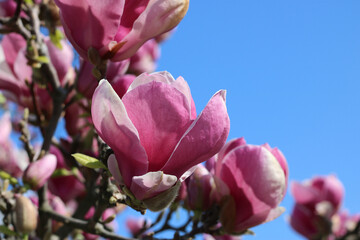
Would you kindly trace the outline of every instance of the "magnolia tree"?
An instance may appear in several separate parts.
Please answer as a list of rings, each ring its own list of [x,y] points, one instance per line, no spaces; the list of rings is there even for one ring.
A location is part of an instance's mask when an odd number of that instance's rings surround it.
[[[96,239],[100,237],[111,239],[130,239],[114,233],[115,217],[127,206],[143,214],[149,211],[158,212],[158,217],[152,223],[144,218],[128,218],[126,225],[135,239],[159,239],[158,234],[170,230],[169,239],[190,239],[199,235],[207,239],[238,239],[244,234],[252,234],[250,228],[277,218],[285,211],[279,206],[287,190],[289,172],[286,160],[280,150],[269,145],[250,145],[242,137],[226,142],[231,127],[225,101],[226,93],[223,89],[216,92],[198,116],[189,86],[182,77],[175,78],[168,72],[153,72],[159,55],[159,44],[164,41],[185,15],[189,4],[189,0],[106,0],[102,1],[88,0],[9,0],[0,2],[1,25],[0,72],[1,106],[3,110],[0,122],[0,209],[2,213],[1,237],[5,239]],[[308,239],[359,239],[359,216],[351,216],[339,210],[343,194],[342,184],[333,176],[316,178],[303,184],[293,183],[291,190],[296,201],[290,222],[292,227]],[[189,217],[182,226],[173,226],[170,222],[172,214],[181,208],[186,209]],[[69,137],[56,139],[54,133],[62,117]],[[22,144],[16,144],[10,136],[12,131],[18,133]]]

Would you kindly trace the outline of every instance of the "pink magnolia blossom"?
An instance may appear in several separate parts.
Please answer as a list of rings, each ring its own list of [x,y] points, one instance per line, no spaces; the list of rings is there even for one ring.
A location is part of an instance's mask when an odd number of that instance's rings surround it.
[[[108,54],[112,61],[120,61],[130,57],[148,40],[172,29],[178,24],[187,12],[189,0],[141,0],[137,1],[123,0],[98,1],[94,0],[81,0],[77,1],[67,0],[54,0],[60,9],[60,13],[65,32],[68,38],[80,55],[87,60],[87,53],[90,47],[97,49],[102,56]]]
[[[176,200],[175,198],[174,202],[177,202],[185,200],[187,197],[187,190],[186,183],[184,182],[182,182],[177,195]]]
[[[125,60],[120,62],[108,62],[107,67],[106,78],[110,83],[119,96],[122,97],[126,92],[128,88],[136,76],[125,73],[128,69],[130,62],[129,60]],[[79,92],[83,94],[86,98],[91,99],[95,90],[98,85],[98,81],[95,78],[92,73],[93,65],[87,61],[83,61],[80,69],[77,88]]]
[[[42,187],[44,184],[50,177],[55,170],[57,161],[55,155],[51,154],[46,154],[45,156],[38,160],[29,164],[24,173],[23,178],[24,183],[29,184],[32,189],[36,190]]]
[[[351,215],[346,211],[342,211],[337,213],[331,218],[332,224],[332,231],[334,236],[339,238],[346,234],[349,231],[353,231],[356,227],[360,220],[360,214]]]
[[[11,33],[12,34],[5,35],[2,40],[0,50],[0,89],[3,90],[6,95],[10,100],[14,101],[23,107],[27,107],[31,110],[33,110],[33,102],[31,96],[31,92],[26,82],[31,83],[32,79],[32,68],[26,64],[28,61],[25,55],[26,41],[19,34]],[[63,85],[73,80],[73,67],[72,69],[73,52],[70,46],[64,41],[62,41],[63,50],[61,50],[54,46],[49,39],[44,39],[48,48],[51,62],[53,63],[61,83]],[[37,103],[40,110],[45,110],[47,114],[51,113],[52,107],[49,103],[50,97],[47,90],[36,86],[35,89]]]
[[[316,239],[322,236],[328,236],[331,232],[331,228],[330,219],[338,210],[342,202],[344,191],[342,184],[333,174],[329,176],[321,177],[316,177],[301,184],[296,182],[292,183],[291,187],[291,191],[296,203],[292,212],[290,222],[291,225],[296,231],[309,239]]]
[[[156,62],[160,56],[160,50],[159,45],[155,39],[151,39],[143,44],[138,50],[130,59],[130,63],[129,70],[137,74],[140,74],[144,72],[150,73],[156,70]]]
[[[14,15],[16,8],[17,5],[15,1],[11,0],[3,0],[5,1],[0,1],[0,16],[3,17],[12,17]]]
[[[187,196],[186,203],[187,207],[193,210],[205,211],[211,207],[213,203],[218,202],[222,199],[218,199],[216,195],[217,191],[214,177],[203,165],[199,164],[194,172],[187,180]],[[227,185],[221,186],[227,188]]]
[[[136,78],[121,100],[106,80],[102,80],[95,91],[92,102],[92,120],[99,135],[113,150],[115,154],[108,159],[108,166],[115,179],[122,185],[126,186],[139,200],[146,200],[172,188],[178,181],[182,181],[190,175],[193,167],[209,158],[219,151],[225,142],[229,131],[229,120],[225,104],[225,91],[219,91],[211,99],[200,115],[196,118],[196,112],[189,88],[184,79],[180,76],[176,81],[167,71],[151,74],[143,74]],[[176,197],[177,189],[168,204]]]
[[[11,122],[10,113],[6,112],[1,116],[0,121],[0,170],[4,171],[8,173],[14,177],[20,177],[22,174],[28,163],[28,158],[25,152],[19,149],[15,148],[10,138],[10,134],[12,130],[12,126]]]
[[[220,220],[225,230],[230,233],[238,233],[244,231],[249,228],[272,220],[282,214],[284,209],[278,206],[284,197],[286,190],[286,182],[288,171],[286,161],[282,154],[277,155],[272,153],[268,146],[264,146],[248,145],[242,137],[231,141],[226,144],[218,154],[214,163],[208,163],[208,166],[215,167],[214,174],[226,184],[230,191],[230,195],[224,198],[221,204],[222,206]],[[277,149],[276,152],[281,153]]]

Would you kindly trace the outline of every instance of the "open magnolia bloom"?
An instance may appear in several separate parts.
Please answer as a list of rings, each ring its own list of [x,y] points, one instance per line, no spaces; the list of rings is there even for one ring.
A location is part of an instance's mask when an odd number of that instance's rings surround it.
[[[216,156],[207,163],[208,168],[214,167],[209,171],[215,173],[215,176],[222,180],[226,185],[230,191],[229,195],[222,199],[220,216],[220,220],[225,230],[229,233],[240,233],[251,227],[270,221],[278,217],[284,212],[284,208],[278,206],[283,199],[286,192],[288,173],[288,168],[286,160],[282,153],[276,148],[273,149],[267,144],[261,146],[247,144],[243,138],[238,138],[227,143]],[[223,192],[224,187],[220,188]]]
[[[145,73],[136,78],[125,94],[121,99],[106,80],[102,80],[94,93],[92,101],[92,120],[99,135],[115,152],[108,158],[108,168],[120,185],[125,186],[138,200],[142,200],[150,210],[160,210],[168,205],[175,197],[181,182],[192,173],[196,165],[208,159],[218,152],[226,141],[229,131],[229,119],[225,103],[225,91],[221,90],[212,97],[200,115],[196,117],[196,112],[189,88],[184,79],[180,77],[176,80],[167,72],[149,74]],[[155,198],[162,194],[161,201]]]
[[[309,239],[318,239],[321,237],[328,236],[331,232],[331,219],[337,212],[343,200],[344,194],[344,189],[342,184],[333,174],[328,176],[319,176],[301,183],[293,182],[291,186],[291,191],[296,203],[290,218],[290,223],[294,230]]]
[[[67,37],[79,54],[86,60],[89,48],[93,48],[99,51],[101,56],[107,55],[113,61],[120,61],[130,57],[148,40],[168,31],[174,28],[180,22],[187,12],[189,0],[140,0],[136,1],[128,0],[111,0],[107,1],[89,0],[55,0],[55,2],[60,9],[61,20]]]

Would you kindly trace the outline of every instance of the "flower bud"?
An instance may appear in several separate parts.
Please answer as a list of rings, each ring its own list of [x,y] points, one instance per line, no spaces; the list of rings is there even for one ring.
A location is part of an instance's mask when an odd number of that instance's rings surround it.
[[[342,201],[344,192],[341,182],[334,176],[330,175],[325,177],[317,177],[301,184],[301,183],[294,182],[291,186],[291,190],[296,202],[290,220],[291,226],[299,233],[309,239],[317,238],[323,236],[328,236],[331,232],[331,218],[338,210]]]
[[[204,211],[211,207],[213,200],[211,196],[212,187],[213,177],[203,165],[199,164],[193,174],[189,179],[187,183],[187,189],[188,193],[187,204],[190,209]]]
[[[27,197],[21,196],[16,199],[15,212],[15,226],[17,231],[23,233],[27,234],[35,230],[37,225],[37,218],[38,214],[37,210],[31,201]]]
[[[27,168],[24,173],[23,178],[24,183],[25,183],[30,185],[31,189],[36,190],[42,187],[44,184],[50,177],[56,168],[57,162],[56,156],[52,154],[48,154],[44,156],[44,157],[37,161],[29,164]]]

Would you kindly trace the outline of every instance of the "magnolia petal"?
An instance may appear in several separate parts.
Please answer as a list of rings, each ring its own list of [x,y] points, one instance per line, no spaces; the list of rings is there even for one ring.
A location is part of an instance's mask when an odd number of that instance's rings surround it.
[[[234,179],[238,187],[243,189],[245,194],[253,205],[253,210],[255,213],[261,209],[261,205],[254,202],[260,201],[272,208],[276,207],[281,201],[283,197],[283,191],[285,187],[285,176],[280,165],[273,155],[268,150],[261,146],[245,145],[236,148],[227,154],[223,160],[223,170],[227,169],[227,172],[221,171],[221,177],[228,185]],[[230,180],[229,176],[233,176]],[[255,208],[259,206],[258,210]]]
[[[125,74],[127,75],[118,76],[112,80],[111,84],[113,88],[116,92],[120,98],[122,98],[126,92],[129,87],[136,77],[135,75],[129,74]]]
[[[170,30],[176,26],[186,14],[189,4],[189,0],[150,0],[146,8],[139,16],[133,24],[132,29],[122,40],[125,44],[117,53],[112,59],[114,61],[120,61],[127,58],[131,57],[146,41]]]
[[[57,72],[60,81],[64,81],[65,77],[72,67],[72,63],[73,61],[74,55],[73,51],[71,47],[66,41],[62,40],[61,43],[62,49],[60,49],[53,44],[50,40],[51,39],[46,39],[45,43],[47,45],[51,61],[53,64]]]
[[[114,151],[125,185],[130,186],[132,176],[137,176],[142,175],[147,172],[148,166],[148,162],[146,153],[142,145],[141,145],[138,132],[129,118],[123,103],[111,86],[106,80],[101,80],[93,95],[91,113],[92,111],[92,118],[95,128],[100,136]]]
[[[244,145],[246,145],[246,142],[244,138],[242,137],[240,138],[234,139],[225,144],[224,146],[217,155],[217,159],[215,166],[215,172],[218,176],[221,172],[221,169],[223,165],[223,160],[225,155],[232,150],[237,147]]]
[[[10,112],[5,112],[1,118],[0,119],[0,134],[1,138],[0,139],[0,143],[7,142],[10,136],[10,135],[12,128],[10,114]]]
[[[319,198],[320,194],[319,196],[320,193],[314,189],[309,185],[299,184],[301,183],[296,182],[292,182],[290,187],[292,195],[297,203],[304,204],[315,201]]]
[[[156,195],[167,190],[173,186],[177,182],[177,178],[176,176],[164,174],[161,170],[156,172],[149,172],[141,176],[135,176],[133,177],[130,189],[137,199],[140,200],[151,198]]]
[[[119,62],[108,62],[106,75],[108,76],[106,77],[111,83],[112,81],[110,80],[112,80],[119,77],[119,76],[123,76],[127,71],[129,67],[130,63],[130,60],[129,59]]]
[[[14,74],[7,63],[6,62],[4,53],[3,48],[4,47],[0,46],[0,89],[3,90],[7,91],[7,96],[11,96],[10,99],[14,101],[18,102],[21,95],[23,89],[28,89],[25,84],[22,84],[14,75]]]
[[[153,81],[139,86],[125,94],[122,100],[126,108],[129,117],[139,133],[140,140],[142,145],[146,150],[149,161],[149,171],[157,171],[161,169],[168,160],[172,152],[180,139],[190,124],[190,109],[185,96],[175,88],[168,84],[156,81]]]
[[[29,165],[25,171],[23,177],[24,182],[30,185],[33,190],[36,190],[42,187],[56,169],[57,161],[56,156],[52,154],[46,154],[45,156],[38,160],[29,164]]]
[[[88,98],[91,99],[96,88],[98,84],[97,80],[93,77],[92,70],[94,66],[89,62],[85,60],[84,59],[81,63],[81,64],[78,77],[77,86],[78,91]]]
[[[276,147],[272,149],[268,143],[263,144],[265,145],[261,145],[264,147],[272,153],[278,161],[282,168],[284,172],[286,179],[286,186],[288,185],[288,181],[289,173],[288,165],[285,157],[281,151]],[[284,194],[285,194],[287,189],[283,190],[285,191]]]
[[[191,120],[196,119],[196,111],[195,104],[192,97],[190,89],[187,83],[183,78],[184,77],[179,77],[172,83],[172,87],[173,86],[185,95],[188,101],[189,107],[191,110]]]
[[[229,131],[230,126],[229,119],[225,103],[225,91],[221,90],[212,97],[204,109],[194,122],[191,125],[184,134],[177,145],[168,161],[162,169],[164,172],[180,177],[185,172],[192,167],[210,158],[219,151],[226,141]]]
[[[175,80],[172,75],[168,72],[167,71],[163,71],[161,72],[157,72],[149,74],[147,73],[143,73],[136,78],[133,82],[128,89],[128,91],[130,91],[141,85],[148,83],[153,81],[166,83],[171,85],[176,88],[176,89],[182,93],[183,93],[187,100],[189,105],[189,109],[191,109],[191,119],[195,119],[196,117],[196,111],[195,104],[191,95],[190,89],[186,81],[181,77],[179,77]]]
[[[26,49],[24,48],[20,50],[14,63],[14,72],[18,80],[22,86],[22,88],[27,88],[26,84],[25,83],[26,81],[31,82],[32,80],[32,73],[33,73],[32,69],[27,63],[28,61],[26,57]]]
[[[87,60],[87,52],[90,47],[92,47],[99,50],[108,45],[112,41],[118,30],[124,7],[125,0],[105,0],[101,1],[95,0],[82,0],[78,1],[68,0],[55,0],[55,2],[60,9],[61,18],[66,35],[74,47],[83,58]]]
[[[343,199],[344,195],[344,188],[341,182],[337,179],[335,175],[330,175],[328,176],[327,176],[324,189],[326,189],[325,196],[326,199],[331,202],[336,210],[338,209]]]
[[[127,0],[129,1],[125,1],[124,9],[122,18],[121,19],[121,24],[115,37],[114,38],[115,41],[120,42],[131,30],[135,21],[139,16],[146,8],[150,0],[141,0],[131,1]]]
[[[307,238],[310,239],[314,238],[319,232],[319,225],[317,224],[319,220],[319,217],[315,216],[313,211],[309,210],[308,208],[301,204],[295,204],[290,219],[290,224],[293,229]]]
[[[26,42],[24,38],[20,35],[16,33],[12,33],[5,35],[2,39],[1,44],[2,48],[6,50],[4,52],[6,61],[9,66],[11,70],[13,70],[13,66],[18,54],[20,50],[26,47]]]
[[[118,163],[114,154],[111,154],[109,157],[107,162],[108,168],[110,172],[114,178],[119,184],[123,184],[123,181],[118,164]]]
[[[157,82],[161,82],[169,84],[175,81],[175,80],[172,75],[169,72],[165,71],[161,71],[163,72],[158,72],[150,74],[148,73],[143,73],[136,78],[133,82],[128,89],[128,92],[140,86],[154,81]]]
[[[240,224],[235,225],[235,229],[234,227],[235,232],[240,232],[252,227],[271,221],[275,219],[281,215],[285,210],[285,208],[281,207],[276,207],[276,208],[263,211],[253,215],[245,221],[241,222],[240,223]]]

